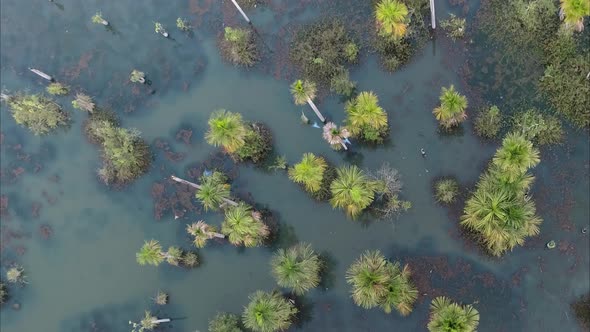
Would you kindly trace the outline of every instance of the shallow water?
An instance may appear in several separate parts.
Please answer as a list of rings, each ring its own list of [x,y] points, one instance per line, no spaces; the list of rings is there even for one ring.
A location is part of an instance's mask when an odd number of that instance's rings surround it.
[[[465,59],[459,46],[440,36],[421,51],[410,64],[393,74],[381,72],[376,56],[363,52],[360,64],[350,70],[359,90],[374,90],[389,115],[391,129],[389,145],[377,148],[354,146],[350,154],[335,152],[321,139],[320,130],[299,124],[301,108],[312,119],[311,110],[293,105],[288,88],[293,70],[281,60],[266,61],[252,70],[240,70],[220,60],[215,39],[223,24],[243,23],[228,4],[197,0],[169,3],[145,0],[140,6],[132,2],[58,1],[63,10],[51,3],[2,0],[0,13],[1,69],[2,88],[40,92],[45,84],[25,69],[35,66],[96,97],[96,101],[120,114],[123,126],[139,128],[157,156],[150,172],[122,191],[110,191],[94,177],[100,162],[98,149],[83,138],[81,127],[86,115],[71,109],[74,120],[70,129],[41,139],[16,126],[3,104],[0,118],[3,138],[0,163],[3,173],[1,193],[9,198],[8,216],[2,218],[2,275],[14,260],[25,267],[30,284],[20,290],[11,286],[12,299],[0,310],[1,331],[129,331],[128,320],[138,320],[145,309],[151,309],[156,315],[175,319],[163,331],[207,331],[207,321],[218,311],[241,312],[249,294],[258,289],[269,290],[275,287],[268,264],[272,248],[239,249],[218,243],[199,250],[202,266],[189,271],[169,266],[141,267],[135,261],[135,254],[145,239],[156,238],[165,246],[179,245],[188,250],[191,246],[184,225],[199,218],[218,225],[223,217],[216,213],[188,214],[176,221],[170,211],[155,221],[151,186],[171,174],[182,175],[217,151],[202,140],[210,111],[220,108],[241,112],[247,120],[264,122],[273,130],[275,151],[294,163],[305,151],[323,155],[336,165],[351,163],[373,170],[386,161],[399,170],[404,180],[403,198],[413,202],[413,209],[392,221],[348,220],[342,212],[312,200],[282,172],[273,173],[242,164],[232,187],[236,195],[248,195],[278,216],[284,243],[305,240],[334,263],[324,288],[311,291],[303,300],[306,317],[290,330],[313,331],[424,331],[431,297],[444,294],[464,303],[475,303],[481,314],[480,331],[576,331],[579,327],[568,304],[589,289],[590,239],[579,230],[589,224],[589,134],[569,128],[566,145],[543,151],[542,163],[533,171],[537,177],[533,192],[543,223],[540,236],[499,260],[487,258],[459,235],[457,207],[449,210],[434,203],[430,185],[434,177],[451,174],[457,176],[465,189],[473,185],[498,146],[497,142],[485,143],[475,137],[469,122],[460,136],[441,136],[430,110],[436,105],[441,85],[455,84],[462,90],[462,78],[457,74]],[[344,279],[345,269],[366,249],[380,249],[389,257],[412,265],[422,296],[409,318],[354,306]],[[285,56],[288,34],[296,26],[321,15],[338,13],[357,31],[362,31],[370,7],[351,1],[274,1],[268,6],[248,11],[255,25],[277,59]],[[344,118],[343,106],[338,98],[329,94],[318,103],[321,111],[338,122]],[[144,70],[153,85],[138,89],[126,82],[132,68]],[[196,29],[192,39],[174,28],[177,15],[191,19]],[[166,141],[172,151],[186,154],[182,162],[171,162],[156,145],[158,139]],[[149,300],[159,288],[170,294],[170,304],[156,309]],[[98,9],[114,25],[114,33],[90,22],[90,18]],[[173,40],[166,40],[152,32],[155,20],[166,24]],[[176,141],[176,132],[190,127],[193,132],[191,146]],[[43,240],[38,226],[50,225],[54,234]],[[461,11],[442,2],[437,10],[441,19],[447,10]],[[560,248],[549,252],[543,245],[553,238]],[[24,173],[13,180],[13,169],[24,167]],[[15,301],[23,305],[19,312],[9,308]],[[32,209],[36,202],[41,204],[37,217]],[[422,146],[428,153],[424,160],[418,152]],[[58,98],[68,109],[69,98]]]

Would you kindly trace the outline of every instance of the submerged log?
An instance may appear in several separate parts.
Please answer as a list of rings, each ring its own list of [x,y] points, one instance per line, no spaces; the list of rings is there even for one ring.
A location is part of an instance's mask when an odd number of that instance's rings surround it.
[[[241,8],[238,3],[234,0],[231,0],[234,5],[238,10],[246,21],[250,24],[251,24],[251,22],[247,15],[245,13]]]
[[[435,5],[434,0],[430,0],[431,19],[431,25],[433,30],[436,29],[436,22],[435,9]]]
[[[174,181],[185,184],[197,189],[201,189],[201,186],[183,179],[177,177],[173,175],[170,175],[171,179]],[[225,198],[221,199],[226,203],[229,204],[233,206],[237,206],[239,204],[236,202]]]
[[[49,81],[53,81],[53,78],[49,75],[37,69],[32,68],[28,68],[30,71],[43,78]]]

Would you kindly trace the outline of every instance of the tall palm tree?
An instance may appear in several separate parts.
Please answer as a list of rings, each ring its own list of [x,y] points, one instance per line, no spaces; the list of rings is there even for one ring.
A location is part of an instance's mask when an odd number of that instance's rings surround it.
[[[305,153],[301,161],[288,170],[289,178],[294,182],[303,184],[307,191],[314,193],[320,191],[325,171],[327,168],[327,164],[324,158],[316,156],[312,153]]]
[[[319,257],[313,250],[310,244],[300,243],[286,250],[281,248],[276,252],[271,260],[272,273],[279,286],[288,288],[292,288],[295,294],[302,295],[311,289],[317,287],[320,281],[320,276],[321,262]]]
[[[250,206],[242,202],[241,202],[236,206],[232,206],[225,211],[225,218],[221,230],[223,234],[227,235],[230,242],[235,245],[243,245],[247,247],[253,247],[261,244],[269,234],[269,229],[260,219],[260,213],[253,211]]]
[[[313,100],[316,94],[316,84],[312,82],[308,81],[296,80],[291,86],[290,88],[296,105],[303,105],[306,103],[308,103],[323,124],[325,122],[325,118],[320,112],[317,107],[314,103]]]
[[[539,151],[533,147],[533,144],[522,136],[514,133],[507,135],[504,139],[501,147],[496,153],[493,159],[493,164],[498,167],[501,172],[506,176],[508,182],[512,182],[520,176],[526,173],[527,170],[535,166],[540,162]]]
[[[479,312],[471,305],[466,305],[462,306],[443,296],[444,297],[438,297],[433,300],[430,306],[431,311],[430,316],[430,320],[427,326],[430,332],[475,332],[479,323]]]
[[[217,210],[230,196],[230,186],[226,182],[227,179],[223,173],[215,171],[210,176],[203,176],[200,178],[201,184],[196,193],[196,197],[203,205],[206,211],[211,210]]]
[[[418,291],[411,281],[411,272],[409,266],[405,265],[402,269],[398,262],[388,264],[390,279],[386,285],[387,289],[386,294],[380,304],[381,308],[387,313],[390,313],[394,307],[402,316],[408,316],[413,309],[413,305],[417,299]]]
[[[375,193],[379,187],[378,183],[369,179],[365,173],[356,166],[345,166],[337,169],[337,177],[331,184],[332,197],[330,201],[333,207],[338,208],[344,208],[348,215],[354,218],[373,202]]]
[[[372,92],[365,92],[360,93],[356,98],[346,103],[345,110],[347,114],[346,122],[351,133],[356,136],[360,135],[369,128],[379,131],[380,130],[387,127],[388,123],[386,112],[378,104],[378,96]]]
[[[401,2],[396,0],[381,0],[376,7],[375,16],[378,30],[380,35],[387,37],[391,37],[395,39],[400,39],[406,34],[409,20],[408,17],[409,12],[407,6]]]
[[[207,224],[201,220],[197,222],[187,225],[186,229],[188,233],[194,237],[193,244],[198,248],[203,248],[206,244],[209,239],[218,238],[226,238],[223,234],[218,233],[215,227]]]
[[[584,28],[584,17],[590,15],[590,1],[586,0],[560,0],[561,5],[560,10],[560,18],[565,21],[566,26],[572,26],[575,30],[581,32]]]
[[[352,296],[354,303],[362,307],[368,309],[378,306],[387,294],[388,290],[388,283],[390,279],[390,269],[388,266],[389,262],[385,258],[379,251],[366,251],[348,269],[346,275],[347,283],[352,285]]]
[[[442,126],[447,129],[458,125],[467,118],[465,110],[468,104],[467,98],[456,91],[453,84],[448,89],[443,86],[440,98],[440,106],[434,109],[433,113]]]
[[[229,112],[223,109],[213,112],[208,121],[209,129],[207,132],[205,137],[208,143],[214,146],[222,146],[228,153],[234,153],[244,145],[244,141],[247,131],[245,124],[243,122],[241,114]]]
[[[279,294],[275,292],[269,293],[262,291],[257,291],[249,296],[250,302],[245,308],[242,317],[245,327],[256,332],[272,332],[286,330],[292,323],[294,317],[298,311],[292,303],[284,298]]]

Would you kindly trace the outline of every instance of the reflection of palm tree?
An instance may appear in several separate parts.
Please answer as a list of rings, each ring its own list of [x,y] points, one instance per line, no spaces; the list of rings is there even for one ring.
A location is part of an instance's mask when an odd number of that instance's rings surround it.
[[[357,216],[367,207],[373,202],[374,195],[378,187],[378,183],[369,179],[362,170],[355,166],[345,166],[337,170],[337,178],[332,182],[331,187],[332,197],[330,201],[333,207],[344,208],[349,215],[353,218]]]
[[[566,26],[571,26],[577,31],[582,31],[584,28],[584,16],[590,16],[590,2],[587,0],[560,0],[561,5],[560,10],[560,18],[565,21]]]
[[[193,240],[194,245],[198,248],[203,248],[208,240],[214,238],[225,238],[224,235],[217,232],[215,227],[207,224],[203,220],[187,225],[187,232],[194,237],[194,242]]]
[[[301,243],[288,249],[279,249],[273,257],[271,261],[272,272],[279,286],[283,287],[292,288],[295,293],[301,295],[309,290],[318,286],[320,279],[319,272],[320,274],[321,263],[318,255],[313,250],[309,244]]]
[[[443,86],[440,98],[441,105],[434,109],[433,113],[442,126],[447,129],[458,125],[467,118],[465,111],[468,105],[466,97],[460,94],[455,90],[454,85],[451,85],[448,89]]]
[[[237,113],[232,113],[222,109],[213,113],[208,121],[209,129],[205,137],[208,143],[215,146],[222,146],[227,152],[232,153],[241,148],[244,144],[244,140],[247,132],[246,127],[243,122],[241,114]]]
[[[502,146],[496,153],[493,162],[508,180],[508,182],[512,182],[527,171],[530,168],[535,166],[540,162],[539,151],[533,147],[532,143],[524,138],[525,137],[513,133],[506,136],[503,141]]]
[[[256,332],[271,332],[285,330],[290,326],[295,315],[298,311],[292,303],[288,301],[279,294],[275,292],[271,293],[267,293],[262,291],[257,291],[249,297],[250,301],[243,313],[243,320],[245,327]]]
[[[233,206],[226,210],[225,217],[221,230],[223,234],[227,235],[230,242],[235,245],[243,245],[247,247],[253,247],[261,244],[269,234],[269,229],[260,219],[260,212],[252,211],[251,207],[244,203],[240,203],[236,206]]]
[[[224,174],[220,172],[213,172],[210,176],[201,176],[201,184],[196,193],[196,197],[203,205],[206,211],[211,210],[217,210],[230,196],[230,186],[226,183],[226,178]]]
[[[375,15],[379,32],[382,36],[389,37],[393,37],[394,39],[398,39],[404,36],[407,30],[407,17],[409,12],[407,6],[400,1],[392,0],[381,0],[377,5]]]
[[[291,92],[293,96],[296,105],[303,105],[306,103],[308,103],[320,120],[321,122],[325,122],[325,118],[320,112],[317,107],[314,103],[312,99],[314,99],[316,94],[316,87],[315,83],[308,81],[296,80],[291,86]]]
[[[449,298],[443,297],[436,297],[432,302],[430,307],[431,311],[430,320],[428,324],[428,330],[431,332],[472,332],[476,331],[479,321],[479,312],[471,305],[466,305],[462,306],[453,302]]]
[[[323,137],[333,148],[338,149],[342,146],[346,151],[348,148],[345,142],[346,138],[350,137],[349,131],[344,127],[339,129],[337,125],[332,122],[328,122],[323,128]]]
[[[301,162],[294,165],[288,172],[289,177],[293,182],[304,184],[307,191],[314,193],[321,189],[324,173],[327,168],[327,163],[322,157],[318,157],[311,153],[305,153]]]

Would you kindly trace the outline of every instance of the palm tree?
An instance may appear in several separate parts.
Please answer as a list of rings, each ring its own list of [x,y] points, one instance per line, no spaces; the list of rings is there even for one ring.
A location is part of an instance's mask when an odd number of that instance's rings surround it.
[[[141,265],[145,265],[148,264],[152,265],[157,266],[163,261],[165,257],[162,253],[162,248],[158,241],[154,240],[146,241],[143,245],[140,250],[136,255],[137,262]]]
[[[215,227],[207,224],[201,220],[196,223],[191,223],[193,224],[187,225],[186,231],[195,238],[193,242],[197,248],[201,248],[205,247],[206,243],[209,239],[216,238],[225,238],[224,235],[217,232]]]
[[[430,307],[431,309],[430,320],[427,326],[430,332],[475,332],[479,323],[479,312],[471,305],[466,305],[462,306],[443,296],[433,299]]]
[[[360,93],[356,98],[346,103],[345,110],[347,114],[346,124],[352,135],[356,136],[363,135],[365,139],[375,141],[377,140],[381,133],[388,125],[387,113],[378,104],[378,96],[372,92],[365,92]]]
[[[435,197],[438,202],[442,203],[449,204],[453,203],[456,199],[459,193],[459,186],[457,182],[454,178],[446,178],[435,182],[434,188],[435,190]]]
[[[203,205],[206,211],[211,210],[217,210],[230,196],[230,186],[226,182],[227,179],[223,173],[215,171],[211,175],[207,176],[204,175],[200,177],[201,184],[195,195]]]
[[[322,123],[324,123],[325,119],[316,106],[313,101],[315,97],[316,93],[316,84],[312,82],[308,81],[297,80],[290,86],[293,97],[296,105],[304,105],[306,102],[311,107]]]
[[[238,315],[227,313],[218,313],[209,323],[209,332],[242,332],[239,326],[240,324]]]
[[[377,5],[375,14],[377,26],[380,35],[387,37],[391,37],[395,39],[401,39],[406,33],[409,21],[408,16],[409,12],[407,6],[401,2],[396,0],[381,0]]]
[[[318,286],[320,279],[321,262],[319,257],[313,250],[310,244],[300,243],[288,249],[279,249],[275,254],[271,260],[272,273],[279,286],[288,288],[292,288],[295,294],[302,295],[309,290]]]
[[[465,111],[468,105],[467,98],[456,91],[453,84],[448,89],[443,86],[440,98],[441,105],[434,109],[433,113],[442,126],[447,129],[458,125],[467,118]]]
[[[416,288],[412,283],[410,278],[411,274],[410,268],[406,264],[402,269],[398,262],[388,264],[390,279],[386,285],[387,289],[386,294],[380,304],[381,308],[387,313],[391,313],[393,307],[403,316],[409,315],[413,309],[413,305],[417,299],[418,292]]]
[[[291,168],[288,171],[289,178],[294,182],[303,184],[307,191],[314,193],[320,191],[325,171],[327,168],[327,164],[324,158],[316,156],[312,153],[305,153],[301,162],[296,164]]]
[[[526,173],[527,170],[535,166],[540,162],[539,151],[533,147],[533,144],[522,136],[514,133],[507,135],[504,139],[501,147],[496,153],[493,159],[493,163],[503,174],[506,178],[508,182],[512,182],[520,176]]]
[[[389,262],[385,258],[379,251],[366,251],[361,257],[350,266],[346,274],[347,283],[352,285],[352,296],[354,303],[362,307],[368,309],[378,306],[387,294],[388,290],[389,274],[390,270],[388,266]]]
[[[330,201],[333,207],[338,208],[344,208],[348,214],[353,218],[357,216],[367,207],[373,202],[375,193],[379,187],[378,183],[369,179],[361,169],[354,165],[352,166],[345,166],[337,169],[337,177],[331,184],[332,197]]]
[[[214,146],[221,146],[229,153],[234,153],[244,145],[244,141],[247,131],[245,124],[243,122],[241,114],[229,112],[223,109],[213,112],[208,121],[209,129],[207,132],[205,137],[208,143]]]
[[[330,144],[333,149],[339,150],[340,148],[344,148],[344,150],[348,150],[345,140],[350,137],[350,133],[347,128],[343,127],[339,129],[337,125],[333,122],[329,122],[323,126],[323,138]]]
[[[247,247],[253,247],[261,244],[269,234],[269,229],[260,219],[260,213],[252,210],[250,206],[242,202],[240,202],[237,206],[233,206],[226,210],[225,217],[221,230],[223,234],[227,235],[230,242],[235,245],[243,245]]]
[[[565,23],[567,27],[573,27],[576,31],[581,32],[584,28],[584,16],[590,16],[590,2],[587,0],[560,0],[561,5],[560,10],[560,17]]]
[[[257,291],[249,296],[250,302],[245,308],[242,317],[245,327],[256,332],[272,332],[286,330],[291,324],[294,317],[298,311],[292,303],[284,298],[279,294],[275,292],[269,293],[262,291]]]

